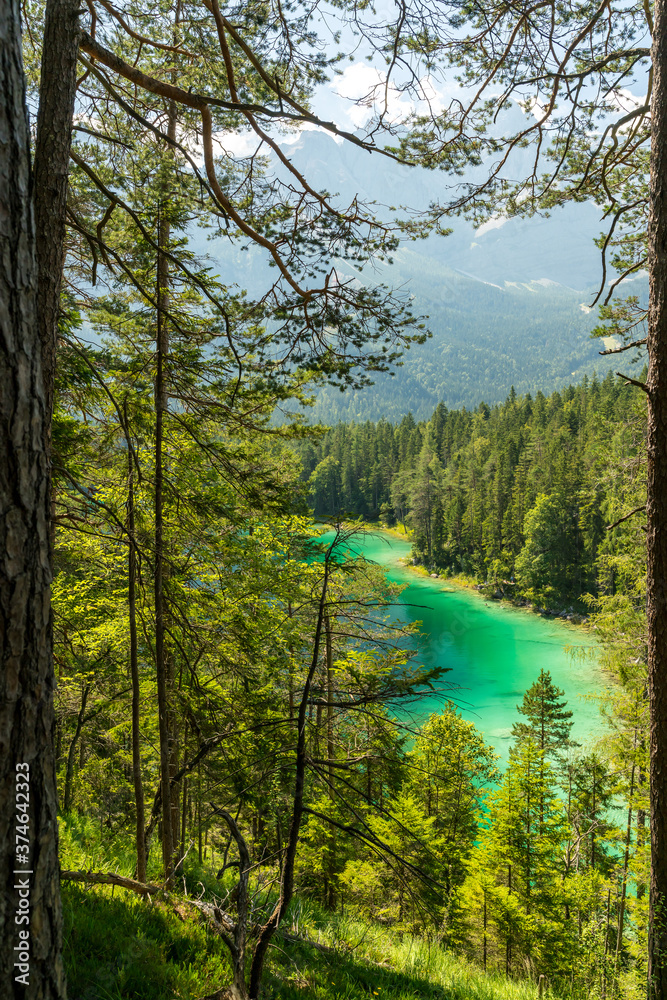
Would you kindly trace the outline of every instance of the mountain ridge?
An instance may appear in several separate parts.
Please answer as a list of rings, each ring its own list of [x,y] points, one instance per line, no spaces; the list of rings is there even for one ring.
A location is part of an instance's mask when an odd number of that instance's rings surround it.
[[[594,242],[601,229],[598,207],[588,202],[563,206],[547,217],[493,218],[476,228],[466,219],[454,219],[452,234],[401,243],[389,262],[378,262],[360,269],[346,261],[334,262],[341,275],[369,284],[384,284],[410,296],[414,314],[425,317],[432,338],[407,352],[394,377],[378,374],[374,385],[344,396],[332,386],[318,389],[316,406],[308,411],[313,421],[358,420],[400,417],[409,410],[417,417],[427,417],[440,400],[450,407],[477,405],[482,398],[490,405],[505,398],[513,384],[516,392],[550,391],[597,371],[603,377],[615,359],[599,356],[600,344],[589,337],[599,320],[591,304],[599,289],[601,270],[599,251]],[[380,155],[372,156],[349,143],[342,144],[320,131],[305,131],[295,141],[283,143],[283,150],[315,188],[337,191],[333,203],[343,206],[357,196],[376,205],[385,219],[391,214],[389,206],[406,199],[418,210],[445,193],[444,175],[398,164]],[[225,276],[253,294],[261,294],[269,268],[257,247],[241,253],[238,247],[216,244],[213,255]],[[647,292],[646,278],[640,275],[628,287],[643,298]]]

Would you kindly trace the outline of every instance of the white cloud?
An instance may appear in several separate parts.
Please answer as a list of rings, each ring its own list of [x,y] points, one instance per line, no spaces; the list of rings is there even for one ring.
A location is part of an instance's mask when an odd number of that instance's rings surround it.
[[[522,101],[517,102],[524,112],[531,113],[536,121],[542,121],[546,111],[546,106],[538,97],[532,97]],[[549,120],[548,118],[545,124],[548,124]]]
[[[344,113],[350,123],[356,128],[363,126],[375,112],[382,107],[385,99],[385,85],[386,77],[375,68],[366,63],[358,62],[347,67],[330,85],[334,94],[348,102]],[[400,95],[390,87],[387,93],[388,112],[392,115],[398,109],[395,105],[400,106]]]
[[[343,144],[345,140],[340,136],[336,135],[327,129],[319,125],[309,122],[304,122],[300,127],[287,135],[281,136],[279,141],[281,146],[287,146],[295,144],[299,141],[302,133],[311,131],[322,132],[334,140],[338,144]]]
[[[237,157],[246,157],[251,155],[256,152],[260,144],[260,141],[256,134],[251,131],[232,132],[218,133],[213,136],[213,142],[217,156],[224,153]]]
[[[347,66],[345,70],[330,83],[329,87],[334,94],[345,102],[341,109],[342,113],[355,128],[365,125],[371,117],[382,113],[392,122],[397,122],[416,112],[429,110],[436,115],[444,109],[444,94],[438,89],[430,76],[426,76],[419,81],[417,94],[407,94],[391,84],[387,87],[387,75],[368,63],[359,61]]]
[[[330,85],[332,90],[340,96],[355,101],[364,98],[382,83],[383,75],[375,68],[364,62],[357,62],[347,66],[345,70],[333,80]]]
[[[623,88],[618,88],[612,92],[609,98],[609,103],[619,111],[626,113],[641,107],[646,102],[646,95],[638,96],[627,89]]]
[[[480,236],[492,230],[501,228],[509,219],[505,216],[497,215],[492,217],[480,226],[475,232],[475,236]]]

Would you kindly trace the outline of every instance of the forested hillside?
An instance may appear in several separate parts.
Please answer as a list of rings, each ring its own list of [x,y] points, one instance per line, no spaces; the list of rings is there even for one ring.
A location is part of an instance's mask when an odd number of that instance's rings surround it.
[[[604,345],[589,336],[598,323],[597,311],[588,308],[596,293],[593,288],[578,292],[547,280],[495,285],[455,271],[422,252],[402,248],[393,256],[393,265],[374,272],[370,267],[362,275],[341,264],[340,273],[368,284],[380,278],[393,287],[410,290],[414,311],[425,316],[425,324],[434,336],[418,349],[407,351],[395,376],[377,374],[373,385],[357,395],[341,394],[328,386],[318,391],[312,417],[327,423],[388,419],[395,422],[411,410],[416,419],[426,419],[441,400],[450,408],[475,407],[481,398],[492,404],[504,400],[512,385],[519,394],[541,390],[546,394],[598,372],[601,377],[614,370],[614,358],[599,356]],[[645,282],[638,278],[634,289],[645,300]]]
[[[647,855],[646,716],[641,665],[644,648],[631,619],[641,620],[642,557],[632,520],[605,534],[604,521],[630,499],[633,467],[638,481],[644,414],[631,393],[611,377],[531,400],[512,395],[502,407],[450,412],[440,406],[429,422],[337,427],[319,443],[258,433],[271,408],[259,391],[245,400],[255,411],[253,427],[224,434],[214,415],[230,390],[202,383],[196,354],[170,354],[171,383],[186,386],[188,406],[171,414],[160,454],[166,476],[160,507],[154,489],[159,423],[134,353],[143,318],[97,309],[109,341],[103,352],[75,345],[63,354],[55,437],[59,468],[54,640],[58,674],[56,757],[62,817],[66,965],[72,996],[100,996],[98,975],[113,997],[200,997],[249,974],[280,998],[306,988],[323,998],[363,996],[381,954],[397,964],[384,964],[382,991],[401,999],[415,989],[437,997],[444,983],[463,1000],[482,990],[481,974],[491,975],[481,996],[512,997],[512,979],[548,983],[553,996],[636,995],[645,976]],[[595,609],[601,637],[620,610],[630,623],[623,646],[611,645],[606,663],[624,683],[604,706],[608,721],[599,746],[571,742],[572,711],[549,676],[535,663],[535,681],[517,711],[508,766],[504,771],[481,733],[449,702],[442,673],[423,670],[409,630],[390,610],[398,591],[377,567],[345,557],[354,529],[339,528],[325,544],[317,544],[318,528],[306,515],[308,495],[294,447],[314,466],[309,483],[320,515],[348,510],[413,526],[421,558],[431,565],[510,576],[510,552],[517,578],[546,531],[560,544],[536,576],[542,599],[574,600],[590,589],[609,595]],[[406,980],[399,945],[405,935],[436,948]],[[416,722],[419,692],[442,689],[442,710]],[[162,592],[156,592],[149,570],[156,562],[161,523],[165,547]],[[168,758],[170,813],[161,819],[161,755]],[[156,679],[153,658],[161,640],[167,669]],[[155,900],[158,910],[127,900],[128,892]],[[279,950],[261,951],[266,926]],[[363,940],[363,958],[347,960]],[[155,616],[161,599],[164,632]]]
[[[360,393],[341,393],[331,386],[317,387],[315,406],[307,411],[308,420],[327,422],[387,419],[397,420],[410,410],[417,419],[426,419],[440,400],[451,408],[474,407],[481,398],[493,403],[503,400],[513,384],[519,394],[540,389],[547,394],[596,371],[603,376],[614,367],[614,357],[600,357],[604,345],[589,336],[599,322],[598,311],[589,306],[595,296],[599,268],[588,267],[589,282],[584,288],[568,287],[537,271],[537,278],[509,281],[486,280],[461,269],[454,251],[441,261],[432,240],[400,246],[391,256],[391,262],[360,268],[340,259],[334,262],[338,279],[371,288],[380,282],[409,296],[413,312],[422,318],[432,337],[417,350],[405,351],[395,376],[379,373],[373,376],[373,384]],[[245,253],[231,246],[215,252],[211,267],[229,281],[259,292],[270,270],[265,255],[258,248]],[[639,276],[628,287],[645,302],[647,289],[645,277]],[[498,240],[497,252],[511,274],[512,249]],[[563,233],[563,223],[549,219],[553,233],[539,233],[549,241]],[[526,255],[537,240],[525,223]],[[210,255],[214,248],[199,238],[193,245]],[[312,139],[303,139],[306,152]],[[310,166],[311,158],[304,156],[305,165]],[[341,155],[334,141],[329,144]],[[326,142],[325,136],[310,134]],[[452,237],[441,238],[442,245]]]
[[[432,569],[472,576],[509,596],[524,595],[536,603],[560,609],[594,596],[641,590],[642,516],[608,527],[645,502],[643,471],[645,407],[641,398],[611,373],[601,381],[595,376],[547,396],[511,393],[501,405],[452,410],[440,403],[428,421],[416,422],[410,414],[397,423],[338,424],[318,442],[298,446],[316,515],[361,517],[412,530],[414,559]]]
[[[360,1000],[367,997],[442,1000],[667,1000],[667,629],[667,211],[667,1],[540,4],[264,0],[29,0],[0,0],[0,995],[22,1000]],[[432,657],[390,574],[355,551],[356,517],[413,534],[415,562],[435,574],[464,574],[486,590],[563,613],[586,612],[589,632],[569,649],[598,679],[600,719],[588,741],[573,724],[576,705],[544,663],[581,631],[462,593],[486,614],[554,629],[544,642],[526,642],[532,672],[516,682],[517,651],[500,668],[491,639],[481,668],[516,706],[502,759],[458,705],[450,658]],[[635,379],[610,375],[588,333],[602,320],[615,352],[647,350],[649,368]],[[543,272],[523,235],[562,207],[557,278]],[[572,245],[602,216],[596,293]],[[305,414],[316,415],[391,414],[393,421],[313,427]],[[304,132],[334,143],[337,156],[302,157]],[[464,219],[464,236],[451,260],[442,249],[453,219]],[[365,160],[364,177],[346,169],[341,148]],[[506,224],[508,259],[491,252]],[[370,412],[368,389],[384,395]]]

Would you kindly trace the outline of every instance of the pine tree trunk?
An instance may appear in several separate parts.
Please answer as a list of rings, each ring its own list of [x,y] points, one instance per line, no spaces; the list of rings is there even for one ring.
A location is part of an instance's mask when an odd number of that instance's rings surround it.
[[[188,778],[184,777],[183,782],[181,800],[182,800],[181,821],[181,832],[179,854],[179,859],[182,860],[187,852],[187,829],[188,807]]]
[[[160,720],[161,785],[162,795],[162,842],[165,876],[168,880],[176,865],[180,830],[179,788],[171,782],[178,770],[178,739],[176,714],[174,708],[174,666],[173,657],[166,641],[165,582],[169,574],[164,555],[164,426],[168,408],[167,365],[170,347],[167,314],[170,302],[170,278],[169,261],[164,251],[168,250],[170,239],[170,213],[172,170],[171,164],[172,150],[170,145],[166,152],[167,163],[162,166],[162,201],[159,207],[157,274],[157,295],[158,307],[156,341],[156,361],[155,402],[156,424],[155,451],[155,576],[154,581],[156,666]],[[176,140],[176,108],[172,101],[169,107],[167,135],[172,142]]]
[[[650,1000],[667,1000],[667,571],[667,0],[655,0],[652,58],[653,68],[653,90],[651,100],[652,132],[650,180],[649,242],[648,251],[650,291],[648,330],[649,369],[648,376],[648,417],[647,570],[648,668],[650,714],[650,735],[651,871],[649,901],[648,983]]]
[[[135,799],[136,820],[135,833],[137,860],[137,881],[146,882],[145,804],[141,768],[140,722],[140,687],[136,611],[136,591],[137,557],[135,541],[134,468],[134,457],[129,436],[129,429],[125,426],[128,433],[128,597],[130,652],[130,671],[132,687],[132,771]]]
[[[614,966],[614,972],[617,972],[623,944],[623,933],[624,929],[629,862],[631,842],[634,799],[635,773],[636,767],[633,763],[631,771],[631,777],[628,801],[629,801],[622,872],[621,895],[619,905],[617,936]],[[635,750],[636,748],[636,731],[635,733]]]
[[[294,890],[294,871],[301,826],[305,805],[307,762],[306,721],[312,683],[319,663],[320,649],[325,622],[329,579],[329,555],[325,562],[317,622],[314,635],[312,659],[302,690],[297,719],[297,742],[295,758],[295,775],[291,819],[283,861],[282,875],[278,900],[273,911],[259,932],[252,959],[248,994],[251,1000],[258,1000],[266,955],[272,939],[291,901]]]
[[[22,59],[18,0],[0,0],[0,510],[0,661],[0,905],[0,996],[25,996],[27,1000],[59,1000],[66,997],[61,957],[62,925],[59,884],[56,781],[54,755],[53,669],[50,618],[49,478],[46,445],[48,414],[43,381],[37,309],[37,277],[29,154],[29,138]],[[16,851],[17,792],[28,784],[29,851],[26,865],[16,859],[25,855]],[[14,965],[20,952],[13,950],[26,942],[29,946],[28,988],[15,980],[24,970]],[[16,924],[16,910],[24,905],[29,900],[29,922]]]
[[[511,973],[512,957],[512,931],[510,926],[507,931],[505,972],[508,977]],[[511,863],[508,867],[508,893],[512,894],[512,866]]]
[[[76,71],[79,41],[79,0],[46,0],[41,69],[40,92],[35,148],[34,193],[37,262],[39,275],[37,309],[41,342],[43,373],[49,441],[56,365],[56,348],[64,251],[64,244],[70,151],[76,83]]]
[[[332,811],[334,807],[334,747],[333,724],[334,711],[333,706],[333,652],[330,617],[326,616],[325,624],[326,654],[327,672],[327,757],[329,762],[328,767],[328,794]],[[336,903],[335,892],[335,879],[336,843],[335,828],[331,826],[329,832],[329,841],[327,855],[327,907],[331,910],[335,910]]]
[[[636,821],[637,835],[637,846],[638,852],[642,850],[646,842],[646,811],[638,807]],[[646,883],[642,880],[636,885],[636,898],[641,901],[644,897],[646,892]],[[642,773],[640,769],[639,778],[639,782],[640,788],[643,783]]]
[[[74,768],[74,761],[78,742],[81,734],[87,701],[90,690],[90,684],[83,687],[81,705],[77,718],[77,722],[74,736],[70,745],[67,762],[63,800],[63,809],[65,813],[69,812],[72,806],[72,787]]]
[[[174,840],[175,845],[178,845],[178,865],[182,870],[182,864],[186,851],[188,788],[188,779],[187,774],[182,778],[180,799],[179,832],[178,840]],[[188,737],[188,725],[186,720],[184,728],[182,743],[183,749],[182,765],[185,767],[188,759],[187,749]]]
[[[163,452],[164,418],[167,407],[167,397],[165,373],[165,363],[168,350],[168,338],[163,311],[166,305],[163,268],[164,254],[158,253],[157,295],[158,299],[156,347],[155,411],[156,415],[155,450],[155,549],[154,592],[156,669],[160,752],[160,774],[162,809],[161,839],[165,880],[169,884],[173,872],[174,858],[174,845],[171,815],[171,785],[170,692],[168,654],[165,641],[164,556]],[[160,211],[158,226],[158,245],[164,246],[162,215]]]
[[[486,891],[484,891],[483,925],[483,966],[485,973],[487,970],[487,904]]]
[[[198,764],[197,781],[197,824],[198,846],[198,858],[200,865],[203,859],[202,830],[202,818],[201,811],[202,800],[201,777],[201,764]]]

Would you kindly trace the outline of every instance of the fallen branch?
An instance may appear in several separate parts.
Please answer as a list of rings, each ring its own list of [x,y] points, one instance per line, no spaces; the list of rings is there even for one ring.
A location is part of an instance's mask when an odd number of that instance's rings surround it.
[[[167,894],[163,886],[147,883],[142,883],[137,880],[111,873],[89,872],[81,870],[72,871],[68,870],[60,872],[61,881],[72,881],[96,884],[104,884],[122,887],[141,895],[148,896],[160,893]]]
[[[333,955],[340,953],[333,947],[319,943],[309,938],[298,935],[291,935],[279,930],[278,933],[279,938],[289,944],[298,944],[310,947],[324,954]]]
[[[163,900],[170,903],[179,917],[184,920],[182,906],[192,906],[204,916],[211,927],[229,944],[228,934],[234,930],[234,922],[225,911],[215,904],[189,898],[178,898],[172,892],[168,892],[163,885],[143,883],[131,878],[112,873],[77,870],[65,870],[60,873],[60,881],[69,881],[116,886],[127,889],[140,895],[150,897],[159,894]]]

